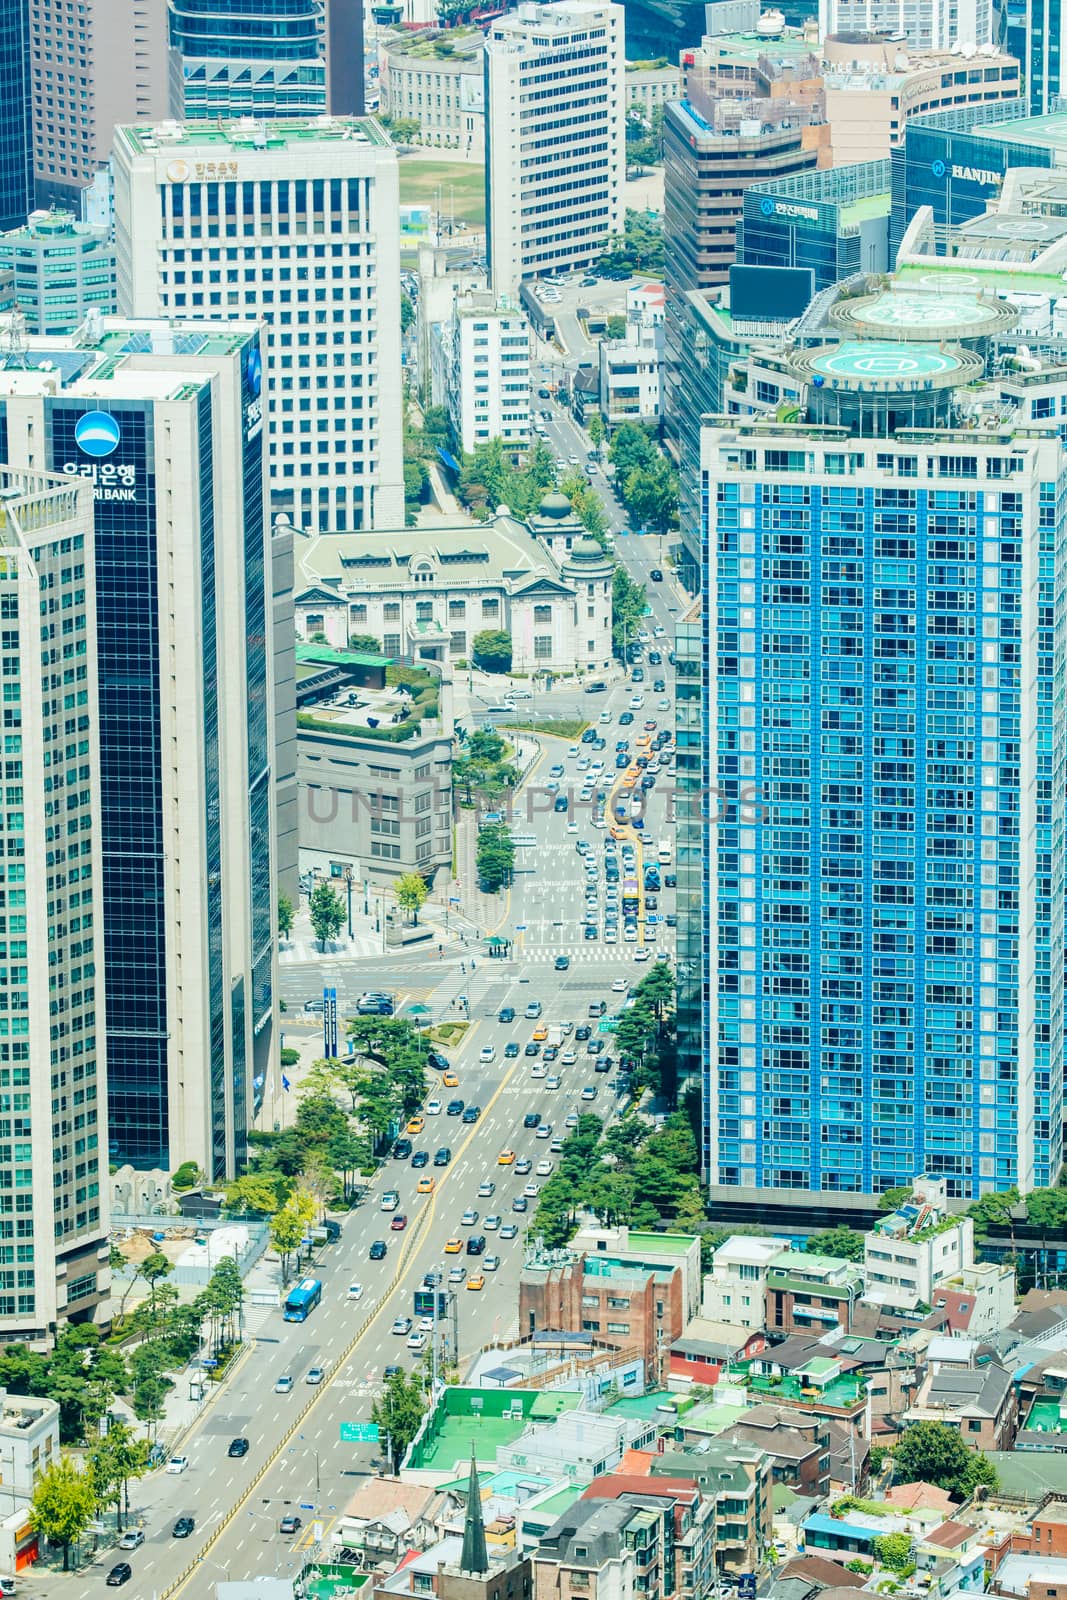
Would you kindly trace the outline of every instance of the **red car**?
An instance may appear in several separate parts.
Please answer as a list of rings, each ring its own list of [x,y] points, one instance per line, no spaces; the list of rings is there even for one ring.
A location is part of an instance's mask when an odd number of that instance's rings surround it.
[[[391,1219],[390,1227],[392,1231],[401,1231],[405,1229],[407,1224],[407,1218],[405,1214],[394,1213]]]

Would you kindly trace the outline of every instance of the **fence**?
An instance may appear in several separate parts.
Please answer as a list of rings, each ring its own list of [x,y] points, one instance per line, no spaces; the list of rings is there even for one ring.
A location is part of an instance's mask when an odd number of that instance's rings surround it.
[[[184,1264],[179,1259],[167,1280],[177,1286],[204,1287],[210,1280],[212,1273],[224,1254],[236,1261],[239,1273],[244,1278],[266,1250],[269,1242],[269,1226],[261,1219],[242,1221],[239,1225],[247,1230],[247,1243],[240,1249],[212,1252],[209,1235],[221,1227],[233,1227],[232,1219],[223,1224],[217,1220],[203,1226],[188,1220],[170,1219],[171,1227],[155,1225],[168,1219],[126,1220],[112,1216],[112,1227],[134,1227],[139,1231],[164,1234],[170,1236],[179,1231],[188,1231],[191,1236],[209,1236],[208,1260]],[[136,1267],[130,1265],[114,1272],[112,1277],[117,1284],[130,1283],[136,1275]]]

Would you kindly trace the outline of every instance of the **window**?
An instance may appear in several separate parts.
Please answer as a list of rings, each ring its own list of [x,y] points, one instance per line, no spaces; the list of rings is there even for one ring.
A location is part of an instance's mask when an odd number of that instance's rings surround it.
[[[542,660],[550,660],[553,654],[552,639],[550,635],[535,635],[534,644],[534,651],[535,659]]]
[[[400,621],[400,604],[397,602],[386,602],[383,607],[383,617],[385,621]]]
[[[552,609],[551,605],[544,604],[534,605],[534,620],[535,624],[550,624],[552,620]]]
[[[418,601],[416,604],[416,621],[422,623],[433,621],[433,601]]]
[[[460,656],[466,655],[467,649],[467,634],[463,631],[454,631],[450,633],[450,653]]]

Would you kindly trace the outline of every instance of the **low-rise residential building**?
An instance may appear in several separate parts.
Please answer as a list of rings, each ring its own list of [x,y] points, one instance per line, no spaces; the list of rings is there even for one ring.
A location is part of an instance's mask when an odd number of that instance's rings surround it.
[[[116,250],[107,228],[77,220],[73,213],[61,210],[34,211],[23,226],[0,236],[0,272],[12,271],[15,308],[24,319],[28,334],[70,334],[80,327],[90,311],[102,316],[114,313],[116,300]]]
[[[715,1580],[713,1511],[692,1480],[659,1475],[655,1478],[623,1471],[598,1476],[582,1495],[585,1503],[611,1502],[629,1506],[634,1514],[624,1528],[623,1539],[634,1549],[639,1593],[661,1600],[702,1600]]]
[[[700,1236],[692,1234],[652,1231],[624,1225],[604,1226],[589,1223],[578,1229],[571,1242],[571,1248],[624,1265],[680,1271],[684,1313],[687,1319],[698,1314],[700,1304],[701,1282],[700,1265],[701,1257]]]
[[[599,345],[599,399],[601,415],[611,429],[625,422],[656,421],[660,415],[663,338],[661,328],[645,328],[628,322],[625,337],[621,339],[603,339]]]
[[[836,1325],[850,1331],[855,1307],[863,1291],[863,1276],[854,1264],[844,1259],[785,1249],[768,1264],[765,1289],[766,1327],[770,1340],[780,1339],[794,1333],[822,1332]]]
[[[909,1200],[878,1222],[865,1237],[864,1270],[866,1299],[908,1311],[922,1305],[931,1308],[935,1284],[974,1265],[974,1226],[970,1217],[948,1215],[944,1182],[922,1177],[915,1179]]]
[[[530,326],[519,306],[484,291],[473,291],[455,300],[450,318],[431,328],[431,388],[433,403],[447,408],[457,449],[471,455],[478,445],[497,437],[514,446],[530,438]]]
[[[482,630],[504,631],[512,638],[512,667],[517,672],[602,671],[611,665],[611,561],[585,531],[565,495],[549,493],[535,516],[525,523],[503,511],[481,524],[467,519],[448,525],[396,530],[366,542],[331,533],[297,540],[295,624],[298,640],[309,641],[318,633],[334,648],[346,650],[353,635],[372,636],[386,656],[415,662],[457,663],[471,658],[475,636]],[[567,553],[555,557],[551,545]]]
[[[720,1440],[752,1446],[763,1452],[770,1462],[771,1483],[788,1486],[799,1495],[817,1497],[826,1494],[829,1488],[831,1465],[831,1425],[825,1418],[803,1416],[794,1410],[767,1403],[753,1406],[744,1412],[743,1417],[720,1434]]]
[[[931,1365],[918,1390],[913,1403],[904,1414],[905,1425],[923,1421],[942,1421],[957,1430],[968,1447],[985,1451],[1010,1449],[1014,1441],[1018,1420],[1018,1398],[1010,1373],[994,1361],[987,1360],[983,1364],[964,1367],[953,1365]]]
[[[21,1509],[32,1500],[36,1482],[41,1473],[60,1458],[59,1404],[51,1399],[10,1394],[0,1388],[0,1493],[4,1495],[3,1508],[5,1512]]]
[[[721,1437],[704,1442],[694,1451],[672,1449],[668,1446],[645,1458],[650,1479],[692,1480],[710,1504],[713,1518],[712,1549],[715,1568],[724,1574],[757,1569],[771,1540],[773,1505],[772,1460],[758,1447]],[[633,1453],[624,1462],[626,1470],[632,1470]]]
[[[586,1484],[617,1467],[627,1450],[647,1448],[656,1436],[657,1424],[648,1420],[577,1410],[565,1411],[551,1420],[533,1422],[514,1443],[501,1446],[496,1453],[499,1468],[544,1475],[558,1481]]]
[[[926,1324],[935,1323],[946,1332],[967,1334],[973,1337],[992,1337],[1008,1327],[1015,1313],[1015,1294],[1016,1274],[1013,1266],[992,1262],[974,1262],[939,1280],[932,1290],[932,1310]]]
[[[786,1247],[786,1239],[740,1235],[730,1237],[713,1252],[711,1272],[703,1278],[702,1314],[710,1320],[752,1329],[763,1329],[766,1315],[765,1290],[768,1269],[771,1263]]]
[[[682,1336],[671,1344],[669,1355],[669,1375],[671,1379],[693,1384],[715,1384],[723,1370],[736,1362],[750,1358],[766,1347],[766,1338],[761,1330],[744,1328],[725,1323],[712,1322],[704,1318],[694,1318],[688,1323]]]

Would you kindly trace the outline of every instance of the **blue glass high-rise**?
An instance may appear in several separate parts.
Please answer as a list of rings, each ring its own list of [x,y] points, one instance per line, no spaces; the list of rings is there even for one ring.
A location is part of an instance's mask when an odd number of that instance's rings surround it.
[[[28,8],[27,0],[0,0],[0,232],[23,225],[31,207],[32,175]]]

